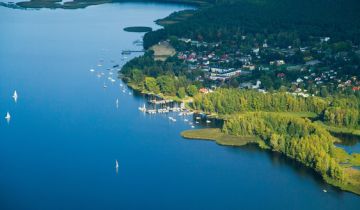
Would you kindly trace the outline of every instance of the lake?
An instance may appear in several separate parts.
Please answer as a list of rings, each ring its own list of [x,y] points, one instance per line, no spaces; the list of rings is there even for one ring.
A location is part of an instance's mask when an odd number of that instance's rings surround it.
[[[121,65],[137,54],[121,55],[122,50],[138,50],[142,48],[132,42],[141,39],[143,33],[131,33],[123,31],[124,26],[145,26],[159,28],[153,21],[166,16],[173,12],[191,7],[181,5],[138,3],[121,3],[100,5],[76,10],[18,10],[0,7],[0,209],[209,209],[358,209],[360,205],[360,196],[338,190],[326,184],[312,171],[280,155],[260,150],[253,146],[239,148],[219,146],[209,141],[184,140],[179,134],[183,130],[190,129],[190,125],[178,116],[176,123],[169,121],[167,115],[145,115],[137,110],[144,102],[144,98],[131,93],[119,80],[111,82],[108,77],[115,78],[107,69],[117,64]],[[18,103],[14,103],[11,96],[16,88],[19,95]],[[4,116],[9,111],[12,117],[10,123],[5,122]],[[119,161],[118,174],[115,169],[115,160]],[[119,108],[114,102],[119,99]]]

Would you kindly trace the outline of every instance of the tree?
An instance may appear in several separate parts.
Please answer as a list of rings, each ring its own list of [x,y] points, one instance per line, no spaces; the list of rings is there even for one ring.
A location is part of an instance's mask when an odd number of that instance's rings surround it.
[[[194,85],[191,85],[187,86],[187,87],[186,91],[189,96],[193,96],[197,94],[198,92],[198,90],[196,86]]]
[[[151,77],[146,77],[145,80],[145,85],[147,90],[154,93],[159,93],[160,91],[160,89],[157,83],[155,78]]]
[[[144,80],[144,75],[142,71],[136,68],[132,70],[131,73],[131,79],[137,84],[139,84],[143,82]]]
[[[175,87],[175,83],[173,77],[166,75],[162,75],[164,76],[159,76],[156,80],[160,87],[162,93],[169,95],[175,95],[176,91]]]
[[[184,87],[180,87],[178,90],[177,94],[179,98],[185,98],[186,94],[185,88]]]

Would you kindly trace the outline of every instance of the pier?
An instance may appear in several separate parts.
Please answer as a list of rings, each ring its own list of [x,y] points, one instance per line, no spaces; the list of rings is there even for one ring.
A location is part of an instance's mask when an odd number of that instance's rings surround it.
[[[121,54],[124,55],[130,55],[132,53],[141,53],[146,51],[144,50],[122,50]]]

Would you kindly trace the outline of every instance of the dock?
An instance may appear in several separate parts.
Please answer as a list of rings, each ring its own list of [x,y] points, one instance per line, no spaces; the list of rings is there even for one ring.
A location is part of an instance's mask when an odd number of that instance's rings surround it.
[[[122,50],[121,54],[124,55],[130,55],[132,53],[142,53],[146,51],[142,50]]]
[[[173,102],[173,100],[168,100],[162,99],[164,100],[159,100],[153,99],[155,100],[150,100],[147,102],[158,105],[160,104],[164,104]]]

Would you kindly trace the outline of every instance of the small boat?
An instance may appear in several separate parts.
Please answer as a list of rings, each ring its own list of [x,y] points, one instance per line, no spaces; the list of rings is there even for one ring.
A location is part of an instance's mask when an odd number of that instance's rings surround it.
[[[210,120],[206,120],[206,123],[211,123],[211,121]]]
[[[5,119],[8,121],[6,122],[10,122],[11,118],[11,116],[9,112],[8,111],[5,117]]]
[[[16,104],[18,97],[17,91],[15,89],[13,96],[13,98]]]
[[[199,124],[198,120],[197,122],[196,120],[196,124]]]
[[[192,125],[191,128],[195,128],[196,127]]]
[[[131,91],[130,93],[129,91],[129,95],[132,95]]]
[[[107,88],[107,86],[104,82],[103,88]]]
[[[184,122],[188,122],[188,119],[184,119]]]
[[[116,108],[119,108],[119,101],[120,100],[116,99]]]
[[[90,72],[94,72],[95,70],[94,69],[90,69]]]
[[[96,65],[99,67],[100,67],[103,65],[101,64]]]
[[[327,193],[327,190],[323,189],[323,192],[326,193]]]
[[[202,118],[200,117],[196,117],[197,120],[200,120]]]

